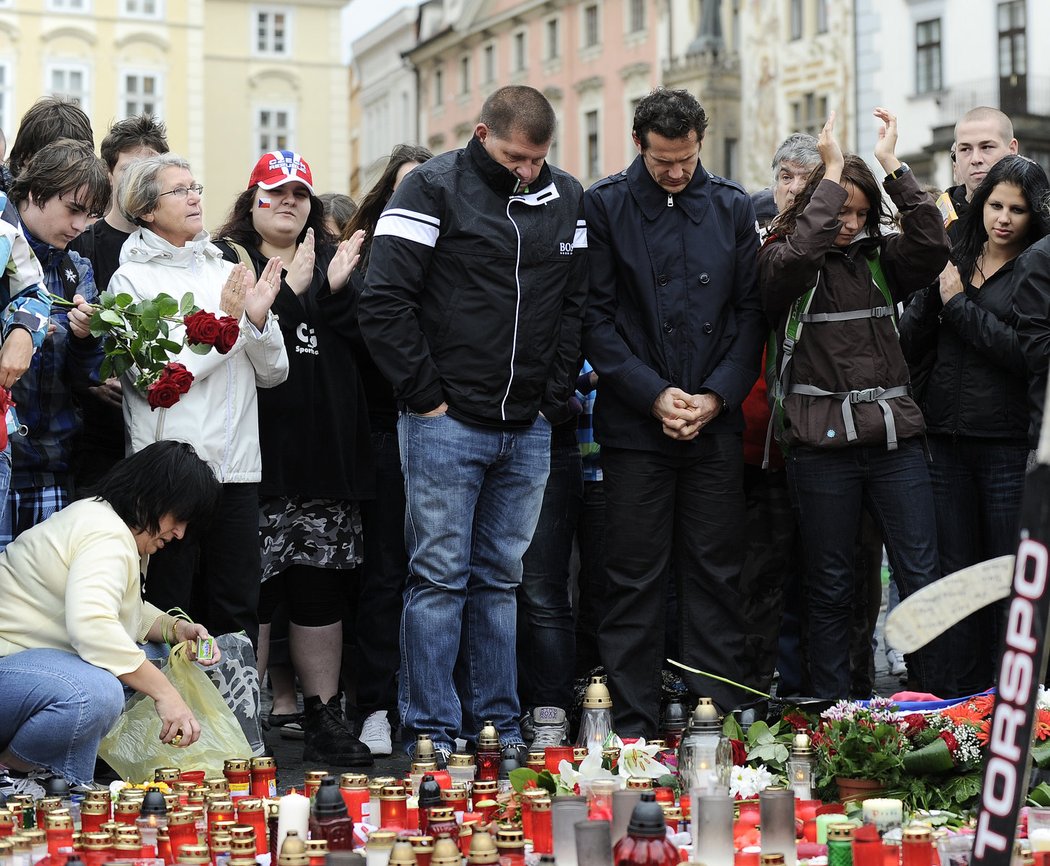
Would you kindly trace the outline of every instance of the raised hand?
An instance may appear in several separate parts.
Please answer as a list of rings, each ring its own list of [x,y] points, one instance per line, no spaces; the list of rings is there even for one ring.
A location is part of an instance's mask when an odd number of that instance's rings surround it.
[[[335,254],[328,268],[327,274],[331,293],[335,293],[343,289],[347,283],[351,273],[360,260],[360,252],[365,235],[364,230],[358,230],[348,239],[341,242],[338,246]]]
[[[247,267],[242,264],[237,264],[230,273],[223,287],[220,297],[220,312],[239,320],[244,310],[244,298],[251,278],[251,274]]]
[[[279,291],[282,266],[281,260],[278,256],[269,259],[258,280],[249,285],[245,293],[244,304],[244,310],[252,324],[260,331],[265,327],[267,315]]]
[[[298,296],[306,292],[312,282],[314,266],[316,260],[314,233],[312,227],[307,231],[303,241],[296,250],[291,263],[288,267],[285,276],[285,280],[294,293]]]
[[[901,164],[900,160],[896,158],[895,151],[898,137],[897,118],[886,108],[878,107],[873,110],[873,115],[882,121],[883,125],[878,129],[878,137],[874,149],[874,155],[886,172],[891,173],[897,170]]]
[[[818,150],[825,167],[825,179],[840,183],[844,160],[843,154],[834,132],[836,112],[832,110],[818,137]]]

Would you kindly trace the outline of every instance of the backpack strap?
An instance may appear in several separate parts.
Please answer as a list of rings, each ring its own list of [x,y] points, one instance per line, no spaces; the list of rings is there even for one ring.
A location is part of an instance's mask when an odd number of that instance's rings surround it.
[[[873,257],[865,257],[872,279],[885,301],[885,305],[866,309],[820,313],[809,313],[813,297],[820,284],[819,274],[814,287],[796,301],[791,310],[786,327],[778,375],[773,377],[771,388],[773,409],[766,439],[763,468],[767,467],[774,421],[777,425],[778,441],[784,428],[783,403],[788,394],[834,398],[842,401],[841,410],[848,442],[858,439],[852,408],[852,404],[876,402],[883,413],[887,439],[887,450],[896,450],[898,446],[894,416],[887,400],[910,395],[909,384],[885,388],[881,387],[837,392],[828,391],[813,385],[791,383],[788,373],[791,356],[800,338],[805,323],[828,323],[875,318],[890,318],[896,333],[898,316],[903,312],[903,305],[894,302],[877,252]],[[770,370],[767,359],[767,375]]]
[[[228,239],[223,239],[236,254],[241,264],[245,265],[253,274],[256,274],[255,266],[246,248],[242,245]]]
[[[779,442],[783,431],[783,399],[789,391],[789,369],[794,350],[800,338],[814,295],[821,282],[822,270],[818,273],[813,287],[794,301],[790,310],[786,324],[784,337],[778,356],[775,330],[771,333],[767,350],[767,378],[772,409],[764,447],[762,468],[768,468],[772,438],[775,432]]]

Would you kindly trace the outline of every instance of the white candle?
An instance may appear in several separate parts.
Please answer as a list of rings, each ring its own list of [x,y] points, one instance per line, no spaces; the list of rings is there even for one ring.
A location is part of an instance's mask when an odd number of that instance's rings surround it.
[[[279,853],[289,830],[296,830],[300,838],[305,841],[308,837],[310,805],[310,799],[304,796],[293,792],[280,798],[279,803],[277,845],[277,853]]]
[[[1031,829],[1030,827],[1028,836],[1032,852],[1041,851],[1050,851],[1050,829]]]
[[[862,814],[864,823],[873,825],[879,830],[880,834],[894,828],[900,827],[903,819],[903,804],[900,799],[884,798],[882,799],[870,799],[862,801]]]

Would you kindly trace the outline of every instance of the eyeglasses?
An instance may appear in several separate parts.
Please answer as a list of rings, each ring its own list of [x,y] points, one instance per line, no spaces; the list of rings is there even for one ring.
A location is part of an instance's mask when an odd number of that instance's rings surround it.
[[[192,192],[198,195],[202,194],[204,187],[199,184],[195,184],[189,187],[180,186],[173,189],[159,194],[158,198],[167,195],[172,195],[180,199],[184,199]]]

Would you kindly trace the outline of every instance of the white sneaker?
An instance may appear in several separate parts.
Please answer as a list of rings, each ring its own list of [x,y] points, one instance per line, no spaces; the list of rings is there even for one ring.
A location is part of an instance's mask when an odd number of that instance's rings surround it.
[[[364,721],[359,738],[369,749],[374,756],[388,756],[392,754],[392,731],[387,712],[382,710],[371,713]]]
[[[41,770],[22,774],[18,773],[10,775],[10,771],[0,772],[0,794],[7,798],[17,795],[27,794],[38,800],[47,796],[46,790],[39,782],[48,778],[54,774]]]
[[[903,654],[899,651],[889,647],[886,652],[887,660],[889,664],[889,671],[892,676],[903,677],[907,675],[908,671]]]
[[[555,707],[536,707],[533,712],[534,734],[532,749],[541,750],[549,746],[561,746],[567,737],[568,725],[566,714],[563,709]]]

